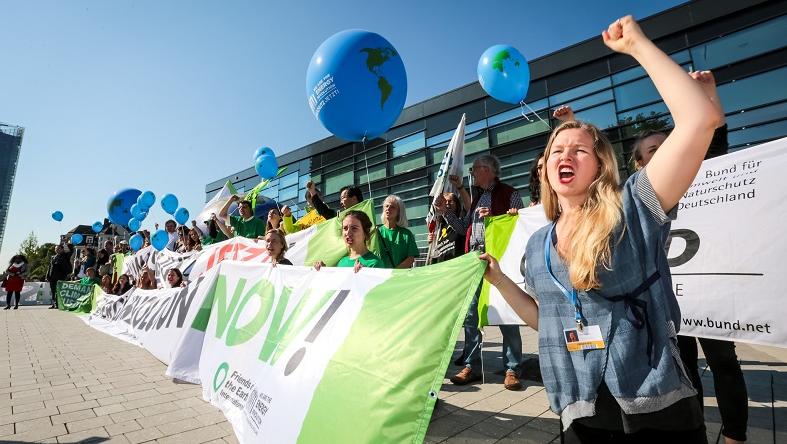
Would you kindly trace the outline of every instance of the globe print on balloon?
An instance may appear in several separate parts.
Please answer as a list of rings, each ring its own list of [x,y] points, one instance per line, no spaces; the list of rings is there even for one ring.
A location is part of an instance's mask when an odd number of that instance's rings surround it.
[[[478,62],[477,72],[480,84],[489,95],[498,100],[516,105],[525,99],[530,84],[530,71],[526,60],[516,48],[506,45],[495,45],[485,50]]]
[[[118,225],[125,226],[132,217],[131,210],[132,205],[135,205],[139,196],[142,192],[136,189],[128,188],[129,189],[118,190],[109,200],[107,206],[108,216],[111,222]]]
[[[386,39],[375,33],[357,29],[342,31],[330,37],[321,44],[312,57],[307,71],[306,86],[308,101],[313,114],[331,133],[344,139],[356,141],[378,137],[387,131],[400,115],[406,99],[407,81],[404,65],[398,52]]]

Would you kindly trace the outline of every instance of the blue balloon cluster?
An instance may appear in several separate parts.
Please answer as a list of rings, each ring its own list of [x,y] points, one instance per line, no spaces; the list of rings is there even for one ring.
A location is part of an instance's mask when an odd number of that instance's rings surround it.
[[[508,45],[495,45],[484,51],[479,60],[477,68],[478,79],[484,90],[492,97],[503,102],[517,104],[525,99],[530,84],[530,73],[527,61],[517,49]]]
[[[354,29],[339,32],[325,40],[314,53],[308,67],[306,77],[306,95],[312,112],[328,131],[341,138],[353,141],[375,138],[385,133],[397,119],[403,108],[407,93],[407,76],[401,56],[391,43],[378,34],[362,30]]]
[[[141,221],[135,218],[133,218],[129,221],[128,226],[128,227],[131,231],[135,231],[134,232],[139,230],[141,226]]]
[[[63,220],[63,213],[59,210],[52,213],[52,219],[59,222]]]
[[[128,221],[128,228],[132,231],[136,231],[140,229],[141,223],[147,216],[156,199],[154,193],[150,191],[142,192],[137,199],[136,204],[132,205],[130,211],[133,218]]]
[[[264,179],[274,179],[278,173],[278,163],[275,154],[271,148],[267,147],[262,147],[255,150],[254,157],[254,166],[255,170],[260,177]]]
[[[151,243],[156,250],[160,251],[166,248],[169,241],[168,233],[164,230],[157,230],[151,237]]]

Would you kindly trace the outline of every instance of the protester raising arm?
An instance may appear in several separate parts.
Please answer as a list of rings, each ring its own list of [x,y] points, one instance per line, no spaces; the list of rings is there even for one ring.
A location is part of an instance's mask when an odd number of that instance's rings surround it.
[[[719,124],[716,109],[701,86],[697,83],[652,42],[643,33],[639,26],[631,16],[626,16],[611,24],[602,34],[604,43],[612,50],[633,56],[642,66],[649,75],[668,108],[675,123],[675,127],[654,156],[647,168],[647,175],[662,208],[667,212],[674,207],[693,181],[709,146],[714,130]]]
[[[486,260],[488,264],[484,277],[491,285],[495,286],[511,307],[522,320],[533,329],[538,330],[538,307],[534,299],[530,296],[508,277],[502,272],[496,259],[487,253],[483,253],[479,259]]]

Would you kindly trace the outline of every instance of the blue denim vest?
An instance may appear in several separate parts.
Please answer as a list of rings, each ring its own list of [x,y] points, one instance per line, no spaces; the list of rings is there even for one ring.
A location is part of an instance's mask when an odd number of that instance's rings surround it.
[[[680,311],[673,290],[664,244],[675,210],[668,215],[662,210],[644,170],[629,177],[622,189],[623,223],[614,230],[611,241],[611,269],[599,268],[601,287],[587,292],[579,290],[579,304],[586,325],[599,325],[607,348],[574,352],[567,352],[563,330],[576,327],[574,306],[554,283],[546,267],[544,256],[544,245],[550,226],[543,227],[529,239],[523,263],[526,291],[538,300],[539,308],[539,353],[541,370],[551,409],[561,415],[565,429],[575,419],[594,415],[598,387],[604,381],[626,415],[658,411],[696,393],[684,371],[679,355],[676,335],[680,320]],[[567,288],[571,288],[567,268],[549,241],[552,271],[559,282]]]

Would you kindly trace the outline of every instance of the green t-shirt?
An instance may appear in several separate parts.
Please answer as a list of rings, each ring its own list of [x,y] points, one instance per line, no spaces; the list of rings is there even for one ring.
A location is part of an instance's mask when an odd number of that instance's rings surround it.
[[[397,227],[390,229],[382,225],[378,227],[378,232],[380,236],[380,255],[385,265],[385,268],[394,268],[402,262],[406,258],[410,256],[417,257],[420,255],[413,233],[409,229],[401,227]]]
[[[253,217],[247,221],[245,221],[239,216],[230,216],[230,224],[233,228],[236,236],[239,236],[249,238],[255,238],[264,236],[266,227],[264,222],[260,219]]]
[[[383,261],[372,252],[369,251],[360,258],[352,259],[348,256],[345,256],[338,261],[336,267],[354,267],[355,265],[356,259],[365,267],[374,268],[385,268]]]

